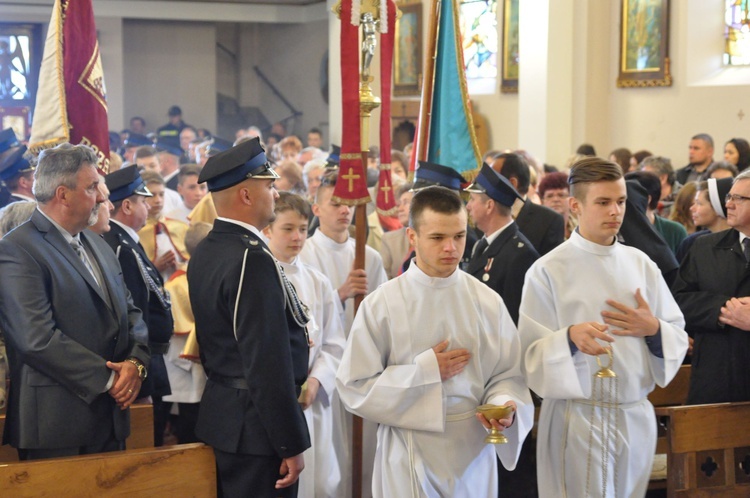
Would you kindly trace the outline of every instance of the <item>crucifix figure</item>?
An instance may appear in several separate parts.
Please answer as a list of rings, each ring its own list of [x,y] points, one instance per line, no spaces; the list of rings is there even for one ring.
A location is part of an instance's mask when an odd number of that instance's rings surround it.
[[[361,23],[363,32],[363,37],[361,53],[362,53],[362,80],[367,81],[370,75],[369,68],[373,58],[377,44],[376,32],[378,28],[379,20],[375,20],[372,14],[368,12],[363,14]]]

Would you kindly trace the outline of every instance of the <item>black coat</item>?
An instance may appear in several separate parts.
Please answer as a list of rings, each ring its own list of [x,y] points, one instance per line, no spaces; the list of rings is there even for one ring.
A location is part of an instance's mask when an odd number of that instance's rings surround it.
[[[535,204],[527,199],[518,214],[515,220],[520,230],[537,251],[540,255],[544,255],[559,245],[564,241],[565,233],[565,225],[564,218],[558,213],[544,206]]]
[[[300,388],[306,379],[308,363],[308,344],[304,329],[296,324],[285,302],[284,292],[273,257],[263,241],[252,232],[234,223],[216,220],[213,229],[199,245],[192,256],[188,269],[189,294],[195,319],[201,359],[209,379],[202,397],[196,432],[201,440],[223,452],[275,456],[287,458],[301,453],[311,445],[304,414],[297,400]],[[227,386],[227,379],[246,382],[248,389]]]
[[[739,231],[730,230],[704,235],[696,240],[682,263],[673,287],[675,297],[686,319],[686,330],[695,340],[693,354],[688,404],[750,401],[750,332],[727,326],[720,326],[718,319],[721,307],[732,297],[750,296],[750,271],[744,257],[739,241]]]
[[[471,259],[467,268],[467,272],[483,282],[501,296],[515,324],[517,325],[523,285],[526,272],[539,257],[538,253],[524,235],[520,232],[516,223],[512,223],[492,242],[482,254],[475,254]]]
[[[134,253],[139,255],[149,275],[163,291],[164,286],[162,277],[147,256],[141,245],[137,242],[121,227],[114,222],[110,222],[111,230],[103,235],[104,239],[114,251],[120,263],[126,285],[131,294],[134,304],[142,311],[144,321],[148,329],[148,341],[152,356],[151,364],[148,370],[148,376],[141,389],[139,397],[151,395],[162,396],[171,394],[168,377],[164,361],[164,355],[173,331],[173,320],[170,308],[165,307],[154,292],[151,292]]]

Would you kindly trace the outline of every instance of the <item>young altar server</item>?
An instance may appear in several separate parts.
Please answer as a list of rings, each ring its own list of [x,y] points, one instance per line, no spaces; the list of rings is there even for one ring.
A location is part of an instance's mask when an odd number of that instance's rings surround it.
[[[343,351],[345,343],[343,328],[343,309],[329,280],[316,269],[301,262],[298,257],[306,241],[310,211],[309,204],[301,196],[281,191],[275,205],[276,219],[263,230],[272,253],[279,261],[288,279],[295,287],[300,298],[310,309],[311,320],[307,327],[312,345],[309,352],[309,374],[300,399],[312,441],[312,447],[305,451],[305,471],[299,477],[299,497],[327,497],[340,496],[346,492],[341,486],[341,471],[333,441],[342,439],[339,435],[335,440],[332,434],[340,428],[334,427],[333,414],[331,403],[335,386],[335,376]]]
[[[688,340],[683,317],[655,263],[639,250],[620,244],[617,240],[625,209],[626,187],[619,165],[597,158],[586,158],[574,164],[569,175],[571,210],[579,219],[579,227],[566,242],[538,260],[527,273],[520,307],[519,330],[524,352],[523,369],[529,388],[543,398],[537,441],[537,469],[539,497],[580,496],[632,497],[645,495],[657,441],[653,407],[647,399],[655,384],[666,386],[676,373],[687,351]],[[609,363],[616,377],[595,377],[601,366]]]
[[[381,286],[365,299],[356,316],[336,378],[341,400],[351,412],[380,424],[372,489],[374,497],[419,496],[497,496],[497,454],[506,468],[513,470],[524,439],[532,425],[533,406],[520,372],[520,343],[516,328],[500,296],[475,278],[458,269],[465,243],[467,220],[466,208],[456,193],[443,187],[430,187],[415,193],[411,204],[408,236],[417,256],[405,273]],[[495,428],[504,430],[509,443],[493,446],[484,442],[489,422],[474,412],[481,404],[510,405],[516,408],[515,414],[505,419],[491,421]]]

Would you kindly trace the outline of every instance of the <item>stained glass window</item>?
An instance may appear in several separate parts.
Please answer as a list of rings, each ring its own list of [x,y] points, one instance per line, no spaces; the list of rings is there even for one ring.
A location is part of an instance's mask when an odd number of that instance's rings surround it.
[[[725,0],[725,41],[724,64],[731,66],[743,66],[750,65],[750,0]]]
[[[493,94],[497,86],[497,67],[498,47],[497,24],[497,0],[461,0],[460,5],[460,19],[463,44],[463,53],[469,94]]]
[[[0,36],[0,100],[26,101],[31,99],[31,95],[29,83],[30,65],[30,35],[3,34],[3,32]]]

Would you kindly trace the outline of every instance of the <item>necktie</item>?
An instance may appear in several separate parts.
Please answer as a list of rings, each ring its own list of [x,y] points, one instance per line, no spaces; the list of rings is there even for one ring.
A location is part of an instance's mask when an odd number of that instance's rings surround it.
[[[97,283],[97,284],[101,286],[97,280],[96,275],[85,251],[80,240],[75,238],[69,243],[92,276]]]
[[[744,256],[747,262],[750,263],[750,238],[745,238],[742,243]]]
[[[488,246],[489,245],[486,237],[483,237],[480,241],[476,243],[473,249],[472,253],[472,257],[477,257],[481,256]]]

